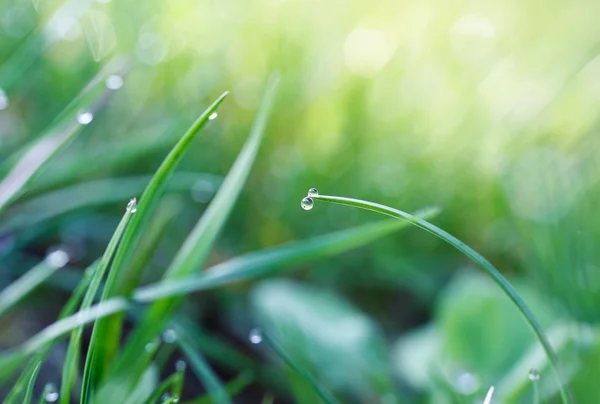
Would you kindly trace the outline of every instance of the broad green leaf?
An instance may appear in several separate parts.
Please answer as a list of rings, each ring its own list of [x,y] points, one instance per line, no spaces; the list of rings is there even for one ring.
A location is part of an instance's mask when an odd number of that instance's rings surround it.
[[[164,279],[182,277],[199,270],[234,204],[245,182],[257,154],[270,110],[273,101],[278,80],[272,79],[265,93],[264,99],[248,139],[230,171],[206,211],[180,249],[164,275]],[[113,377],[121,385],[127,380],[132,386],[140,375],[128,371],[132,363],[140,360],[140,353],[147,342],[160,332],[181,303],[181,297],[158,302],[149,309],[147,314],[132,333],[115,365]],[[98,397],[99,401],[111,401],[114,393],[109,381],[104,388],[104,392]]]
[[[312,195],[313,199],[355,207],[372,211],[406,221],[422,229],[427,231],[453,246],[475,262],[489,274],[496,283],[519,309],[547,354],[555,377],[560,389],[562,399],[564,403],[571,403],[569,391],[566,380],[563,374],[556,354],[539,323],[529,308],[514,288],[506,279],[490,262],[464,243],[438,227],[424,220],[399,210],[371,202],[349,198],[321,195]]]
[[[208,121],[210,116],[215,112],[228,93],[224,93],[199,117],[173,148],[161,165],[144,191],[138,205],[138,211],[124,233],[121,247],[114,258],[113,263],[113,269],[108,276],[101,300],[106,300],[113,296],[129,294],[138,282],[141,273],[133,273],[129,265],[146,223],[152,216],[168,180],[181,160],[195,135]],[[93,367],[95,374],[94,379],[89,382],[91,386],[96,387],[104,376],[107,368],[116,354],[119,345],[122,317],[120,315],[95,323],[92,342],[96,347],[94,355],[86,360],[86,366]],[[103,342],[97,343],[96,339]]]

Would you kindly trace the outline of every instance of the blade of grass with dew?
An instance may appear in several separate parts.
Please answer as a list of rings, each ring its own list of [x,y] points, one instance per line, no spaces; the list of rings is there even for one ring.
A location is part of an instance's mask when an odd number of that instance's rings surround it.
[[[240,393],[246,388],[254,381],[254,377],[252,371],[244,371],[237,376],[232,380],[225,385],[224,387],[227,393],[230,397],[234,397]],[[203,395],[203,396],[193,399],[184,403],[185,404],[210,404],[215,403],[210,395]]]
[[[278,79],[274,75],[269,82],[248,139],[218,191],[204,214],[181,247],[167,270],[163,278],[174,278],[186,276],[200,269],[229,214],[246,180],[258,152],[266,124],[275,95]],[[144,318],[132,333],[115,365],[113,379],[120,385],[127,383],[134,385],[140,375],[131,373],[127,369],[131,363],[140,360],[140,353],[146,341],[160,332],[181,303],[181,298],[174,298],[158,302],[151,307]],[[99,401],[112,401],[113,389],[110,382],[105,384],[103,395],[99,396]]]
[[[132,295],[133,302],[147,304],[158,300],[213,288],[220,286],[251,279],[291,268],[292,265],[340,253],[347,250],[361,246],[406,227],[406,223],[395,220],[390,220],[365,225],[312,238],[247,254],[214,266],[201,273],[175,280],[167,280],[136,289]],[[63,319],[50,325],[20,346],[0,355],[0,378],[13,367],[19,365],[44,344],[51,342],[79,326],[91,322],[96,318],[91,313],[97,314],[98,318],[129,309],[131,306],[128,300],[121,297],[116,297],[100,303],[84,311]],[[414,215],[428,218],[438,213],[439,209],[429,208],[418,212]]]
[[[133,214],[135,214],[137,206],[135,198],[128,203],[125,213],[112,236],[104,253],[98,265],[97,265],[88,288],[81,303],[80,310],[85,310],[91,306],[97,294],[105,274],[109,267],[109,263],[117,249],[122,236]],[[67,404],[70,402],[70,394],[74,386],[79,370],[80,355],[83,330],[83,326],[81,326],[72,331],[63,367],[60,394],[60,403]],[[87,390],[87,386],[82,383],[82,396],[84,396]]]
[[[138,281],[141,274],[131,272],[128,265],[141,235],[148,220],[152,216],[169,178],[183,157],[196,133],[208,122],[228,93],[226,92],[219,97],[192,125],[170,152],[156,172],[141,197],[138,206],[138,211],[123,235],[122,245],[113,260],[113,269],[108,276],[102,297],[102,301],[114,296],[129,294]],[[104,377],[107,368],[116,354],[119,345],[121,328],[123,317],[119,315],[99,322],[94,325],[90,345],[96,351],[86,359],[86,367],[94,366],[95,376],[90,385],[95,388]]]
[[[28,271],[18,279],[6,287],[0,294],[0,316],[5,314],[29,294],[56,272],[62,265],[57,265],[47,258]]]
[[[287,352],[280,346],[278,342],[265,333],[261,333],[262,340],[295,372],[310,384],[321,399],[327,404],[334,404],[339,402],[328,390],[324,388],[316,378],[304,369],[297,365]]]
[[[560,389],[561,396],[564,403],[571,403],[570,393],[566,382],[563,378],[563,374],[556,354],[545,334],[534,315],[517,292],[504,276],[488,261],[475,251],[464,243],[438,227],[424,220],[402,211],[383,205],[356,199],[342,197],[322,195],[311,195],[312,199],[355,207],[372,211],[406,221],[436,236],[456,248],[485,270],[518,308],[532,329],[547,355]]]
[[[15,404],[19,402],[18,400],[26,385],[27,381],[34,370],[37,363],[44,360],[52,348],[52,340],[41,347],[25,368],[7,395],[5,401],[6,404]],[[67,302],[61,311],[58,318],[60,320],[74,313],[90,283],[97,262],[95,262],[85,270],[82,278],[78,285],[70,296]],[[13,374],[8,372],[8,375],[0,379],[1,383]]]
[[[192,369],[205,388],[211,398],[211,402],[215,404],[231,404],[231,400],[222,383],[206,361],[190,344],[187,339],[189,337],[185,334],[178,335],[178,343],[184,354],[187,358],[190,364]]]
[[[80,105],[85,105],[91,117],[106,103],[110,90],[103,87],[97,96],[93,86],[86,91],[91,94],[80,93],[75,104],[69,106],[61,113],[62,119],[58,119],[45,134],[24,152],[5,177],[0,183],[0,216],[7,206],[22,194],[37,174],[63,149],[79,134],[86,125],[78,121],[79,110],[75,109]],[[88,99],[94,94],[93,102]]]
[[[177,385],[182,383],[183,379],[183,371],[177,371],[162,382],[159,386],[145,402],[144,404],[154,404],[159,401],[159,399],[173,387]],[[171,395],[177,396],[181,396],[181,391],[179,394],[174,393]]]
[[[41,362],[38,362],[34,369],[34,370],[29,380],[27,388],[25,394],[23,402],[23,404],[30,404],[32,399],[34,386],[36,380],[39,373],[39,371],[41,367]]]
[[[79,209],[113,203],[129,199],[142,192],[151,177],[147,176],[140,176],[136,177],[130,177],[91,181],[86,183],[79,184],[47,193],[8,209],[10,216],[0,224],[0,234],[4,234],[29,227]],[[206,180],[216,185],[221,182],[221,178],[213,175],[198,173],[185,172],[174,174],[172,179],[168,183],[165,190],[171,192],[187,192],[197,181]]]

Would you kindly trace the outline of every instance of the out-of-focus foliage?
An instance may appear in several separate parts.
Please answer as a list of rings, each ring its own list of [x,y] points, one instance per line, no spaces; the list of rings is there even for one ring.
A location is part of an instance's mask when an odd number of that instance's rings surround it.
[[[239,151],[256,113],[267,75],[278,70],[283,79],[256,165],[209,259],[212,264],[242,253],[357,225],[374,219],[370,213],[320,203],[307,214],[297,204],[313,185],[326,193],[355,196],[410,210],[436,204],[444,210],[435,223],[475,248],[521,285],[519,290],[550,333],[568,336],[555,338],[573,376],[573,393],[580,403],[598,398],[600,390],[591,382],[600,372],[590,358],[598,352],[596,325],[600,319],[600,213],[600,165],[600,34],[597,27],[600,3],[592,1],[477,1],[225,0],[128,1],[108,0],[0,0],[0,179],[6,175],[30,146],[55,125],[58,114],[102,71],[111,94],[97,111],[78,111],[84,131],[35,179],[21,198],[0,216],[0,280],[3,286],[39,262],[39,258],[55,250],[68,252],[71,265],[54,281],[62,291],[47,286],[5,320],[6,332],[0,333],[0,346],[12,346],[55,318],[74,283],[69,277],[101,255],[123,211],[123,201],[140,193],[145,182],[192,120],[226,89],[232,94],[189,150],[168,188],[179,209],[163,230],[142,281],[158,280],[217,189]],[[282,293],[292,307],[314,311],[315,325],[331,316],[357,316],[373,327],[378,342],[355,351],[330,351],[303,335],[307,323],[300,322],[290,336],[312,346],[295,354],[313,368],[340,355],[376,356],[370,376],[399,362],[384,346],[401,338],[408,352],[422,352],[435,366],[415,362],[361,397],[388,397],[387,388],[407,403],[461,394],[455,378],[475,377],[479,385],[469,393],[483,395],[491,383],[497,385],[497,396],[529,400],[528,368],[539,366],[543,382],[552,384],[542,362],[529,364],[527,359],[535,348],[521,318],[503,295],[473,274],[451,278],[467,264],[463,257],[428,234],[412,229],[325,261],[303,266],[293,283],[268,280],[261,285],[229,287],[189,299],[186,310],[214,334],[241,340],[251,326],[249,301],[256,303]],[[354,379],[362,367],[348,359],[356,368],[342,380],[324,377],[331,388],[349,385],[357,391],[369,390]],[[256,380],[257,391],[282,392],[281,377],[267,372]],[[43,367],[38,379],[60,381]],[[284,312],[270,313],[272,323],[286,317]],[[326,352],[314,363],[309,352]],[[226,369],[216,368],[229,380],[235,376]]]

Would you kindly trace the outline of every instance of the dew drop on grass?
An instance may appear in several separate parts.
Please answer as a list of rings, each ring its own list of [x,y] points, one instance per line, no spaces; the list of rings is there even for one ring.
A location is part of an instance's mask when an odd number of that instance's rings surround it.
[[[111,75],[106,79],[105,84],[108,89],[112,90],[116,90],[121,88],[123,84],[123,79],[121,76],[117,75]]]
[[[531,381],[536,381],[540,379],[540,375],[539,371],[535,368],[531,368],[533,369],[530,369],[529,374],[528,376]]]
[[[3,89],[0,88],[0,110],[3,110],[9,107],[9,101],[8,97]]]
[[[175,365],[176,370],[182,372],[180,371],[184,371],[187,367],[187,364],[183,359],[182,361],[181,359],[177,361]]]
[[[253,344],[259,344],[261,343],[263,339],[262,332],[259,328],[253,328],[249,333],[249,337],[248,335],[249,341]]]
[[[168,344],[171,344],[177,341],[177,334],[175,330],[169,328],[163,332],[162,337],[163,341]]]
[[[78,111],[77,116],[77,120],[79,124],[86,125],[93,121],[93,116],[92,112],[86,109],[82,109]]]
[[[301,204],[302,209],[307,210],[311,210],[313,207],[314,203],[313,199],[309,197],[306,197],[302,199]]]
[[[146,352],[150,353],[154,351],[158,346],[160,342],[161,341],[157,338],[151,342],[147,343],[145,347]]]
[[[318,196],[319,194],[317,189],[315,188],[310,188],[308,192],[308,197]]]
[[[168,393],[164,393],[161,397],[160,402],[163,403],[169,400],[170,400],[171,396],[170,393],[166,392]]]
[[[58,401],[59,395],[55,385],[51,383],[50,383],[45,386],[44,392],[45,394],[44,398],[47,403],[53,403]]]
[[[179,403],[180,399],[179,396],[175,395],[172,398],[171,402],[174,403]]]
[[[135,213],[137,210],[137,202],[136,198],[132,198],[129,202],[126,209],[132,213]]]
[[[68,254],[65,250],[61,249],[54,249],[47,254],[45,259],[47,264],[55,268],[62,268],[68,263],[70,258]]]
[[[209,117],[208,119],[211,120],[213,120],[217,118],[218,114],[217,112],[213,112]]]

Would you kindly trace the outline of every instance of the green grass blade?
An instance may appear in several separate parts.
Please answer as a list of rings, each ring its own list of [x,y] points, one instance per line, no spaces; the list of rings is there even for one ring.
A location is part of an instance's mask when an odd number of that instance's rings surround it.
[[[36,288],[56,272],[56,270],[62,267],[58,262],[52,262],[52,259],[46,259],[27,272],[0,292],[0,316],[5,314]]]
[[[180,334],[178,337],[178,342],[183,352],[188,359],[192,369],[205,388],[211,398],[211,401],[216,404],[231,404],[231,400],[223,385],[204,358],[190,345],[185,334]]]
[[[406,223],[393,220],[359,226],[352,229],[344,230],[302,241],[280,246],[241,256],[217,265],[201,273],[175,280],[166,280],[137,289],[132,296],[133,301],[139,303],[148,303],[197,291],[206,290],[235,282],[252,279],[289,268],[293,265],[310,260],[333,255],[368,243],[405,227]],[[13,366],[17,366],[44,343],[50,342],[81,325],[94,321],[93,311],[99,317],[126,310],[131,307],[127,299],[113,298],[47,327],[24,344],[8,353],[0,355],[0,379]],[[414,213],[421,217],[433,217],[439,210],[430,208]]]
[[[556,379],[559,385],[562,399],[564,403],[571,403],[568,386],[562,375],[563,373],[557,356],[543,330],[534,315],[517,292],[504,276],[488,261],[478,253],[464,243],[448,233],[427,221],[402,211],[383,205],[361,200],[334,196],[318,195],[312,195],[313,199],[355,207],[372,211],[404,220],[436,236],[456,248],[485,270],[518,308],[525,318],[542,346],[551,364]]]
[[[175,384],[179,383],[179,381],[183,376],[181,372],[177,372],[170,376],[161,383],[160,385],[145,402],[144,404],[154,404],[159,402],[160,398],[172,388]]]
[[[30,404],[32,399],[34,386],[36,380],[42,363],[38,362],[34,369],[29,381],[28,384],[25,394],[23,402],[23,404]]]
[[[219,190],[211,202],[208,208],[180,249],[165,274],[164,278],[171,278],[182,277],[199,270],[234,204],[250,171],[258,151],[267,120],[275,95],[278,79],[274,78],[269,83],[249,137]],[[162,330],[181,302],[180,298],[159,301],[149,309],[147,314],[129,338],[122,354],[116,363],[114,379],[120,384],[124,384],[123,379],[129,378],[132,386],[140,376],[127,371],[131,364],[141,359],[140,355],[145,344]],[[109,383],[105,388],[106,396],[100,396],[99,401],[113,401],[110,397],[112,388]]]
[[[146,188],[140,199],[137,213],[124,233],[121,247],[118,251],[113,261],[113,268],[108,277],[102,296],[102,300],[119,295],[127,295],[136,285],[141,274],[130,272],[131,266],[127,266],[147,222],[152,215],[165,187],[168,180],[183,157],[195,135],[208,121],[210,116],[215,112],[228,93],[224,93],[199,117],[172,149],[159,168]],[[95,326],[92,343],[97,347],[92,358],[94,362],[86,366],[93,366],[96,375],[92,381],[92,386],[97,386],[105,374],[107,368],[117,351],[120,339],[122,316],[115,316],[109,319],[98,322]],[[101,345],[96,339],[101,340]]]
[[[318,396],[327,404],[335,404],[339,402],[328,390],[324,388],[316,378],[307,371],[295,363],[295,362],[279,343],[265,333],[261,333],[261,339],[296,373],[310,384],[313,388]]]
[[[254,381],[254,374],[250,371],[245,371],[240,373],[236,378],[226,384],[224,387],[230,397],[233,397],[240,393]],[[210,404],[215,403],[210,395],[204,395],[195,399],[185,402],[185,404]]]
[[[127,206],[126,211],[111,238],[102,258],[101,259],[95,270],[88,288],[83,298],[81,305],[80,310],[84,310],[90,307],[99,290],[103,278],[109,266],[110,261],[121,239],[122,235],[137,207],[135,199],[132,199]],[[81,326],[72,331],[63,368],[60,395],[60,402],[63,404],[69,404],[72,390],[79,372],[79,366],[83,326]],[[82,385],[82,397],[86,397],[87,387],[85,373]],[[89,345],[88,352],[93,349],[93,346]]]
[[[28,379],[34,370],[37,363],[43,361],[49,353],[52,346],[52,340],[40,348],[23,371],[7,395],[5,400],[6,404],[18,403],[18,399],[25,387]],[[59,315],[59,320],[71,315],[77,308],[91,280],[93,271],[97,263],[93,263],[85,272],[81,280],[69,298]],[[4,381],[7,377],[12,376],[10,372],[7,374],[5,373],[3,378],[0,378],[0,381]]]
[[[59,116],[48,131],[27,150],[15,163],[11,164],[12,168],[0,183],[0,216],[7,206],[25,191],[30,183],[55,156],[71,142],[87,125],[80,124],[77,120],[80,105],[85,105],[90,113],[94,116],[105,103],[110,93],[104,86],[100,87],[95,78]]]
[[[151,178],[150,176],[137,176],[93,181],[75,185],[47,193],[10,208],[9,212],[10,216],[0,224],[0,234],[4,234],[35,225],[73,211],[84,208],[103,205],[127,200],[141,193]],[[207,174],[186,172],[184,173],[176,173],[166,186],[166,191],[175,192],[187,192],[198,180],[208,180],[217,186],[221,181],[220,177]]]

